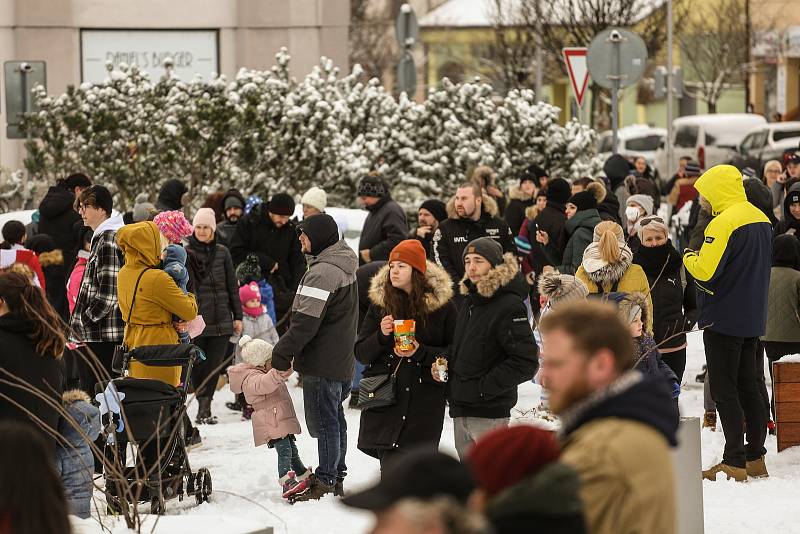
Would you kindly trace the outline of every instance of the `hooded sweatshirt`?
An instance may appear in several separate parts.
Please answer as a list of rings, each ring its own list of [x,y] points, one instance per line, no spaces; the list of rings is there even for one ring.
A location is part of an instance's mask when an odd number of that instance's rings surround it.
[[[697,191],[711,203],[713,218],[705,230],[703,243],[700,252],[688,251],[683,258],[687,271],[694,277],[698,288],[699,326],[721,334],[737,337],[757,337],[765,334],[767,314],[767,297],[770,277],[772,228],[768,219],[763,212],[747,201],[741,174],[735,167],[728,165],[717,165],[702,175],[695,184]]]
[[[178,336],[172,324],[172,316],[176,315],[186,322],[197,316],[197,303],[193,294],[184,294],[167,272],[159,269],[161,250],[161,238],[155,223],[147,221],[126,226],[117,232],[117,241],[125,256],[125,264],[119,272],[118,283],[119,306],[126,323],[124,342],[129,349],[145,346],[178,343]],[[130,364],[130,375],[139,378],[153,378],[175,385],[179,384],[181,367],[147,367],[135,361]],[[141,274],[135,302],[133,303],[134,288]]]
[[[187,187],[181,180],[175,179],[170,179],[165,182],[160,189],[156,203],[156,208],[161,211],[166,211],[179,210],[183,207],[181,201],[183,194],[187,192]]]

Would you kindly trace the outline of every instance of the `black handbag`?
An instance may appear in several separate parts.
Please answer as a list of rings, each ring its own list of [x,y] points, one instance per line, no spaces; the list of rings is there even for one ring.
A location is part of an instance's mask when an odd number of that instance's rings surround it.
[[[396,375],[400,366],[406,358],[401,358],[393,373],[362,378],[359,384],[359,395],[357,407],[362,410],[366,410],[394,405],[396,402]]]
[[[127,347],[124,343],[124,333],[123,335],[123,342],[120,344],[115,346],[112,359],[112,371],[120,375],[122,375],[125,371],[123,362],[128,351]],[[139,275],[135,284],[131,305],[127,318],[125,322],[124,332],[127,332],[127,326],[130,322],[138,290],[139,284],[143,275],[151,267],[146,267]]]

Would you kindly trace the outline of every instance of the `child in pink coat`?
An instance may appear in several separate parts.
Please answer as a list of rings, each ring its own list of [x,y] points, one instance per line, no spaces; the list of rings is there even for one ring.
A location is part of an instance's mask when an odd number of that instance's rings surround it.
[[[244,393],[246,401],[253,407],[252,422],[255,446],[266,444],[277,451],[279,482],[282,486],[284,499],[307,491],[312,470],[306,468],[299,456],[295,441],[295,435],[302,433],[286,383],[293,370],[281,372],[271,368],[272,345],[265,341],[245,335],[239,340],[242,362],[227,369],[231,391],[236,394]]]
[[[78,252],[77,259],[72,271],[69,277],[67,285],[67,295],[70,314],[72,314],[81,284],[82,279],[91,250],[91,240],[93,233],[90,227],[84,227],[81,236],[81,248]]]

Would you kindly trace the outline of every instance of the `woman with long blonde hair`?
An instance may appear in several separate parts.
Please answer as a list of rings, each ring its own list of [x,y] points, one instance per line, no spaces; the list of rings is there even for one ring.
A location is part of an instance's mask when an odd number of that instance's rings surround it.
[[[606,295],[617,292],[630,293],[641,293],[646,295],[647,308],[646,312],[647,320],[646,328],[648,332],[652,333],[652,303],[647,276],[641,267],[633,263],[633,254],[627,245],[622,227],[612,221],[603,221],[594,228],[592,243],[585,249],[582,262],[576,273],[576,277],[586,284],[590,295],[595,294]]]

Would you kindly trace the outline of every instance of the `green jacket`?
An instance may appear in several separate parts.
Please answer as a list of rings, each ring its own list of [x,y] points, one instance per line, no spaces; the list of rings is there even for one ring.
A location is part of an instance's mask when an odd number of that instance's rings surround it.
[[[800,272],[790,267],[777,267],[771,267],[768,301],[766,334],[761,338],[765,341],[778,342],[800,342]]]
[[[544,249],[549,260],[561,274],[574,275],[581,264],[585,248],[592,242],[594,227],[602,221],[597,209],[590,209],[577,212],[572,218],[566,221],[565,230],[569,237],[562,256],[559,262],[556,249],[550,245]]]

